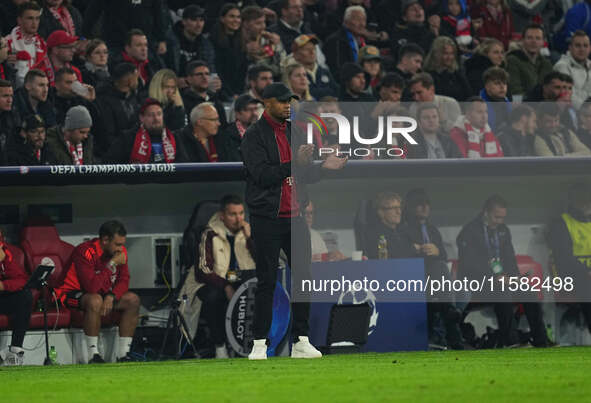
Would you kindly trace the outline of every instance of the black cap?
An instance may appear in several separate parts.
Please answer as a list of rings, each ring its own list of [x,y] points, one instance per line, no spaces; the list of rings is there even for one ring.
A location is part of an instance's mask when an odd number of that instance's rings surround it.
[[[263,91],[262,95],[262,99],[266,99],[275,98],[281,102],[286,102],[292,99],[299,100],[299,97],[293,94],[289,88],[285,85],[281,83],[272,83],[267,86]]]
[[[245,110],[248,105],[251,104],[259,104],[262,102],[257,99],[247,94],[243,94],[237,98],[234,104],[234,110],[237,111],[241,111]]]
[[[205,13],[205,9],[202,8],[197,5],[190,5],[184,9],[182,16],[183,19],[191,19],[204,18]]]
[[[22,129],[26,132],[32,131],[42,127],[45,127],[45,123],[43,119],[40,115],[34,114],[35,115],[30,115],[25,118],[22,123]]]
[[[355,63],[351,62],[345,62],[341,67],[340,72],[340,76],[343,83],[347,83],[354,77],[358,74],[360,73],[364,73],[364,72],[363,68],[359,65]]]

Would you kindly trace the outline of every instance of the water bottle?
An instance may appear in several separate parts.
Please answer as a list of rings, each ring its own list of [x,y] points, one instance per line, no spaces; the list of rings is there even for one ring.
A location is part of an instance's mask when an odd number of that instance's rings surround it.
[[[56,365],[57,363],[57,352],[54,346],[50,346],[49,357],[52,364]]]
[[[379,236],[378,245],[378,259],[381,260],[387,260],[388,258],[388,252],[387,241],[384,235]]]
[[[152,143],[153,162],[157,164],[159,163],[163,163],[164,159],[163,148],[161,143]]]

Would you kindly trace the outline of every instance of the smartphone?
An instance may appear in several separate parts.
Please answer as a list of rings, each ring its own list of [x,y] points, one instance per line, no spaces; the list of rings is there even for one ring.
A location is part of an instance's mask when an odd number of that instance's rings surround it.
[[[88,88],[78,81],[74,81],[72,85],[72,91],[76,94],[82,97],[88,97],[89,93]]]

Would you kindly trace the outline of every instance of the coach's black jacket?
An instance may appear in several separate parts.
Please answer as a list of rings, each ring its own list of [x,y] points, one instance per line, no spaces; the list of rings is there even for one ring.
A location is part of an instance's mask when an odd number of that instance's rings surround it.
[[[484,235],[484,223],[482,213],[477,218],[464,226],[457,238],[459,266],[458,271],[458,279],[464,278],[481,280],[483,276],[492,276],[493,273],[490,267],[489,254]],[[508,227],[504,224],[498,226],[497,229],[499,236],[500,256],[503,272],[507,276],[518,276],[518,271],[514,248],[513,248],[511,235]],[[492,235],[489,236],[492,242]]]
[[[292,163],[281,163],[278,147],[273,129],[263,115],[261,118],[246,131],[241,144],[241,151],[246,173],[246,191],[245,200],[252,215],[262,216],[270,218],[277,218],[279,213],[282,184],[286,177],[294,176],[296,181],[296,193],[301,208],[304,208],[307,203],[306,183],[312,183],[320,179],[322,168],[318,165],[312,164],[305,167],[299,167],[297,171],[292,173]],[[291,130],[291,124],[287,121],[286,132],[287,138],[292,150],[292,159],[295,160],[299,146],[305,143],[301,140],[302,134]]]

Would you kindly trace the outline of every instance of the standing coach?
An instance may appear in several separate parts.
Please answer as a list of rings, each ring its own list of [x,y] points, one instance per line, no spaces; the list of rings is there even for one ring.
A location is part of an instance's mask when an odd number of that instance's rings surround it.
[[[255,296],[254,345],[248,359],[263,360],[267,358],[266,340],[272,321],[272,308],[280,249],[286,253],[294,278],[306,278],[311,260],[311,250],[310,233],[301,212],[300,206],[305,206],[306,194],[305,184],[319,180],[324,169],[337,170],[345,166],[346,160],[332,155],[320,165],[312,164],[313,145],[303,144],[295,133],[291,134],[290,117],[290,102],[298,99],[284,84],[272,83],[265,88],[262,95],[265,110],[261,118],[246,131],[242,143],[241,150],[247,173],[246,201],[250,211],[250,218],[255,248],[256,274],[258,281]],[[309,302],[292,303],[294,346],[293,344],[291,358],[317,358],[323,355],[309,343],[308,336]],[[301,249],[292,252],[291,238],[292,230]],[[295,163],[292,167],[292,150],[297,150]]]

